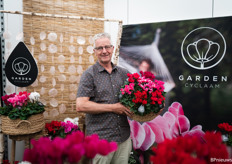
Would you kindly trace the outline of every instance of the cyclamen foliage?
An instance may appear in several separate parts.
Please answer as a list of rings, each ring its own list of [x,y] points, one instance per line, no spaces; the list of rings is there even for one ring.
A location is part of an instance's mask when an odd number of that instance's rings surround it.
[[[157,148],[152,148],[152,152],[153,151],[155,155],[151,156],[150,159],[153,163],[154,164],[168,164],[172,163],[181,164],[206,164],[211,163],[210,159],[213,158],[222,159],[226,159],[228,158],[228,154],[226,146],[222,141],[221,133],[215,133],[207,131],[203,137],[204,138],[204,142],[195,136],[180,136],[171,140],[167,139],[163,142],[157,145]]]
[[[136,114],[140,115],[144,115],[148,114],[152,112],[157,113],[164,107],[165,96],[164,87],[164,82],[162,81],[156,80],[154,75],[150,72],[142,72],[141,70],[141,76],[137,73],[131,74],[127,74],[128,78],[129,79],[125,82],[120,91],[120,101],[123,105],[128,107]],[[141,110],[138,110],[140,106],[144,106],[145,111]]]
[[[84,136],[84,132],[78,131],[66,136],[66,138],[63,138],[57,137],[52,140],[47,137],[43,137],[38,140],[39,141],[33,140],[31,142],[34,148],[30,149],[26,149],[24,152],[24,156],[23,160],[28,161],[34,164],[62,164],[66,162],[72,163],[76,163],[80,161],[82,157],[86,157],[90,159],[94,158],[97,154],[103,155],[104,156],[112,152],[117,150],[117,143],[115,142],[109,142],[106,140],[100,140],[98,136],[99,135]]]
[[[40,97],[39,93],[35,92],[29,93],[25,91],[26,92],[19,92],[19,94],[13,94],[2,96],[2,100],[3,100],[6,106],[2,107],[0,107],[0,114],[3,115],[7,116],[11,119],[15,119],[20,118],[21,120],[25,120],[32,115],[41,113],[45,111],[44,106],[40,101],[39,103],[39,97]]]
[[[49,137],[51,137],[51,139],[55,139],[53,138],[58,137],[65,138],[67,134],[71,134],[73,132],[80,130],[78,126],[75,124],[74,124],[70,121],[65,122],[59,121],[53,121],[50,123],[46,123],[45,128],[47,132]]]
[[[227,138],[226,144],[229,146],[232,146],[232,123],[231,125],[228,123],[220,123],[222,124],[218,124],[218,127],[222,133],[223,134],[225,134]]]

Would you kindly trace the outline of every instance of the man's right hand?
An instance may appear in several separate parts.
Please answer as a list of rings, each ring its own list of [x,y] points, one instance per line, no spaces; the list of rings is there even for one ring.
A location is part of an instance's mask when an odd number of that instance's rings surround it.
[[[133,114],[132,110],[131,112],[130,109],[126,107],[120,103],[116,103],[115,105],[114,103],[115,107],[113,111],[114,113],[128,115],[126,116],[131,117]]]

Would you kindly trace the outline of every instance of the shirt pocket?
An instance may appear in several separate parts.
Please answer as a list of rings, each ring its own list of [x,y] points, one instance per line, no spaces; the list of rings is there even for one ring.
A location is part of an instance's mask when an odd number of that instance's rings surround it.
[[[110,88],[105,87],[107,86],[101,85],[96,87],[95,96],[95,101],[99,103],[109,103],[110,101],[110,96],[111,96],[110,92]]]

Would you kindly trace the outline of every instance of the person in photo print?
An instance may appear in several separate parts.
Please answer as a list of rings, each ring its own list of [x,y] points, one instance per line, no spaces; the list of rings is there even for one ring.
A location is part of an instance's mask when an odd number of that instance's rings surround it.
[[[111,42],[111,36],[107,33],[99,33],[94,36],[94,52],[97,57],[98,61],[84,72],[81,78],[77,92],[76,107],[77,112],[82,112],[86,113],[85,124],[86,122],[86,135],[98,134],[101,139],[105,139],[109,141],[114,141],[118,143],[118,147],[117,151],[105,156],[96,155],[96,156],[93,160],[93,164],[127,164],[130,154],[132,148],[132,144],[130,136],[130,127],[128,122],[127,117],[132,115],[131,111],[120,103],[119,102],[119,95],[120,89],[124,82],[127,78],[127,73],[130,73],[125,69],[115,65],[111,62],[114,47]]]

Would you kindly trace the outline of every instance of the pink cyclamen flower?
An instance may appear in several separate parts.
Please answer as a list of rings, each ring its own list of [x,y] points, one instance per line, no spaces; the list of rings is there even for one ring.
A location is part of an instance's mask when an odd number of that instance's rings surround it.
[[[173,102],[175,103],[172,103],[167,112],[165,112],[163,116],[158,116],[154,119],[148,122],[140,123],[136,121],[132,120],[128,120],[131,128],[131,136],[133,144],[134,149],[148,150],[154,143],[160,143],[162,142],[166,139],[170,139],[175,138],[179,136],[186,136],[184,135],[196,136],[201,139],[204,134],[204,133],[200,124],[194,127],[190,130],[190,122],[186,116],[185,117],[184,112],[181,104],[177,102]]]
[[[83,144],[77,144],[73,146],[72,146],[68,152],[67,156],[68,160],[68,162],[73,163],[75,163],[81,160],[82,156],[86,155],[85,154],[85,150]]]
[[[104,155],[104,156],[108,154],[110,152],[115,151],[117,150],[117,146],[116,142],[112,142],[110,143],[106,140],[99,140],[97,144],[98,144],[98,152],[100,155]]]
[[[148,149],[149,149],[150,145],[151,147],[155,141],[156,138],[154,133],[152,131],[148,124],[140,124],[139,122],[132,120],[133,121],[129,121],[129,122],[131,126],[131,136],[133,144],[133,148],[136,149],[140,149],[144,151]]]
[[[16,95],[13,97],[8,98],[7,101],[14,107],[21,106],[22,108],[22,106],[27,104],[28,96],[24,94],[18,94],[20,95]]]
[[[88,136],[85,138],[84,145],[86,153],[86,157],[90,158],[94,158],[96,154],[99,154],[104,156],[112,152],[117,150],[117,143],[115,142],[109,142],[106,140],[100,140],[98,136],[99,135],[90,135],[92,136]]]
[[[136,84],[132,83],[128,84],[130,85],[125,85],[125,87],[123,90],[121,87],[121,92],[125,92],[123,93],[122,94],[128,93],[126,94],[131,94],[134,89],[134,85]]]
[[[78,126],[70,121],[66,121],[68,122],[61,122],[61,126],[64,127],[65,132],[66,134],[72,132],[70,131],[74,131],[78,130]]]
[[[60,138],[58,137],[53,140],[49,139],[50,138],[44,137],[40,138],[38,141],[34,140],[31,141],[33,148],[31,149],[26,149],[24,153],[24,157],[23,159],[24,161],[28,161],[32,163],[45,164],[60,164],[64,163],[64,161],[72,163],[78,163],[83,156],[87,157],[88,158],[94,158],[96,154],[106,155],[112,152],[117,150],[117,143],[115,142],[109,142],[105,140],[100,140],[97,134],[85,137],[83,132],[78,131],[66,136],[66,138]]]

